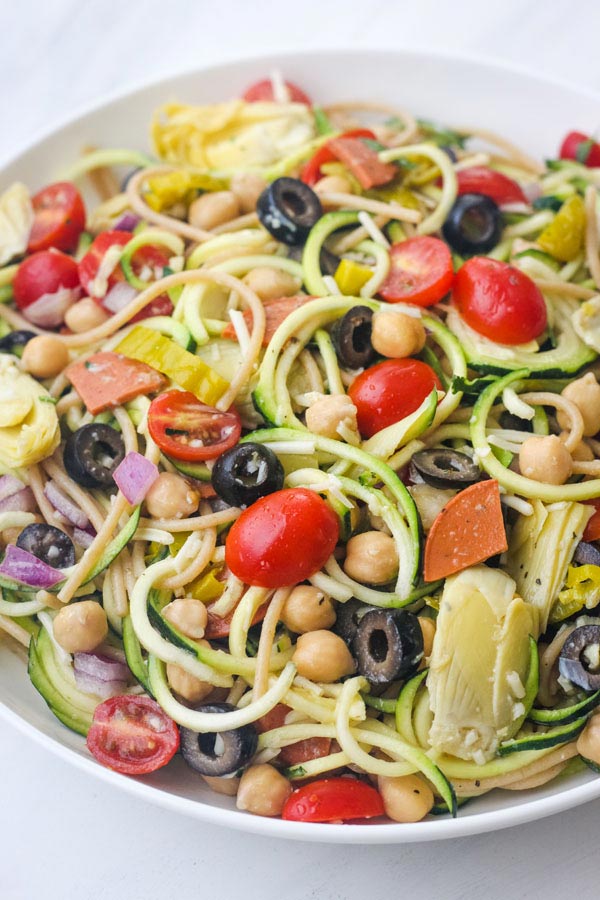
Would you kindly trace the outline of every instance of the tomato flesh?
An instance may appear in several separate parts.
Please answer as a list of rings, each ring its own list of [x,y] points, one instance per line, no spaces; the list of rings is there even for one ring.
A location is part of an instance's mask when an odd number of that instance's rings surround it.
[[[576,131],[572,131],[566,135],[561,145],[559,153],[560,158],[564,159],[577,161],[589,167],[600,167],[600,144],[584,133]]]
[[[263,79],[251,85],[242,95],[242,99],[247,102],[259,102],[263,101],[270,102],[275,101],[272,79]],[[286,80],[284,83],[288,91],[290,102],[302,103],[308,106],[312,106],[312,102],[305,92],[295,84]]]
[[[369,438],[382,429],[397,422],[416,411],[421,404],[434,388],[442,389],[441,382],[431,367],[421,361],[410,359],[387,360],[365,370],[351,384],[348,393],[357,410],[358,429],[364,438]]]
[[[314,781],[295,790],[286,801],[282,813],[282,818],[286,820],[309,822],[330,822],[372,818],[385,815],[382,798],[376,789],[370,785],[352,778],[339,778],[323,779]]]
[[[458,194],[475,193],[486,195],[500,205],[511,203],[527,203],[527,199],[523,191],[516,181],[499,172],[483,166],[474,166],[457,172]]]
[[[592,500],[588,501],[582,501],[588,505],[592,505],[595,510],[588,522],[582,536],[582,540],[586,542],[596,541],[600,539],[600,500]]]
[[[247,584],[271,588],[276,588],[301,582],[319,571],[333,552],[339,537],[339,525],[337,517],[331,508],[317,493],[304,488],[291,488],[274,492],[262,498],[247,508],[233,525],[227,537],[225,556],[226,564],[235,575]]]
[[[322,176],[321,168],[325,163],[336,161],[338,157],[326,142],[305,165],[302,170],[300,177],[303,182],[310,186],[314,186]],[[375,140],[376,136],[371,130],[359,128],[344,133],[340,138],[363,138]]]
[[[159,395],[152,401],[148,414],[148,427],[152,438],[162,451],[172,458],[188,462],[198,462],[216,458],[237,444],[241,434],[241,420],[238,413],[233,409],[223,412],[201,402],[191,392],[172,390]]]
[[[45,294],[54,294],[62,288],[78,289],[80,285],[77,264],[71,257],[60,251],[52,249],[37,252],[26,258],[19,266],[13,284],[15,303],[19,309],[24,310]]]
[[[80,236],[85,226],[85,207],[80,193],[72,182],[57,182],[44,188],[32,197],[32,205],[34,213],[34,219],[29,238],[28,252],[33,253],[51,248],[71,252],[75,250]]]
[[[154,700],[145,696],[122,695],[110,698],[97,706],[94,712],[93,723],[88,733],[87,740],[88,749],[101,764],[122,774],[141,775],[155,771],[168,763],[179,748],[179,732],[177,726]]]
[[[452,257],[448,246],[438,238],[427,236],[417,236],[393,245],[390,251],[390,272],[379,290],[379,295],[389,302],[403,302],[410,303],[423,307],[428,307],[440,301],[450,290],[453,280],[453,272]]]
[[[320,758],[329,754],[331,747],[331,739],[318,737],[300,740],[281,748],[277,759],[286,766],[296,766],[313,759]],[[287,715],[291,712],[291,708],[283,704],[278,704],[254,723],[260,734],[283,726]]]
[[[483,257],[473,257],[464,263],[455,275],[452,296],[454,304],[467,324],[479,333],[493,341],[504,344],[521,344],[538,338],[544,331],[547,325],[547,312],[544,299],[539,289],[529,276],[504,262]]]
[[[108,250],[114,246],[124,247],[132,238],[132,233],[123,231],[114,230],[103,232],[96,237],[79,263],[79,275],[81,283],[86,293],[93,297],[95,296],[94,282],[97,276],[101,264]],[[123,281],[125,277],[118,264],[108,276],[108,291],[119,281]]]

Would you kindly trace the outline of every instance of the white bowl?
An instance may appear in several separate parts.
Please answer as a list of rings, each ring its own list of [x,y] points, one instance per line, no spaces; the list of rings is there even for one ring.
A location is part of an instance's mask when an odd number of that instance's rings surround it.
[[[592,92],[540,78],[523,71],[477,61],[420,53],[385,51],[333,51],[251,59],[173,77],[104,103],[44,137],[4,167],[0,184],[3,189],[16,178],[35,188],[56,179],[62,169],[77,157],[85,144],[146,149],[149,121],[155,107],[172,98],[196,104],[235,97],[249,84],[278,67],[321,103],[348,100],[375,100],[406,108],[419,116],[447,123],[493,129],[540,157],[555,155],[563,134],[573,128],[592,133],[597,124],[600,98]],[[446,816],[415,824],[314,825],[261,818],[237,811],[231,801],[208,790],[180,759],[153,775],[137,779],[120,776],[100,766],[88,754],[84,740],[61,725],[48,710],[26,675],[24,653],[4,640],[0,646],[0,713],[51,751],[92,774],[153,803],[210,823],[275,837],[343,843],[397,843],[457,837],[511,826],[550,815],[600,796],[600,780],[586,771],[534,791],[520,792],[497,791],[471,802],[454,821]]]

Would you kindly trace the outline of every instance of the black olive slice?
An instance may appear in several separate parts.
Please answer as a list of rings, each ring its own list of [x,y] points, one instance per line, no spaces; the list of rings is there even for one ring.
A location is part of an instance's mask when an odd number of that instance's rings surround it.
[[[337,356],[342,365],[352,368],[359,368],[368,366],[376,357],[376,352],[372,346],[371,339],[373,311],[368,307],[359,305],[352,308],[336,322],[332,329],[331,334]]]
[[[573,559],[577,563],[581,565],[591,564],[592,565],[600,566],[600,549],[594,544],[582,541],[581,541],[576,548]]]
[[[523,419],[514,414],[504,411],[500,417],[500,425],[503,429],[520,431],[532,433],[533,431],[533,425],[531,420]]]
[[[257,212],[260,222],[277,240],[289,245],[304,244],[310,231],[323,214],[321,203],[316,193],[307,185],[297,179],[283,177],[272,182],[261,194],[257,203]]]
[[[211,478],[212,484],[217,494],[231,506],[246,507],[267,494],[282,489],[284,480],[284,469],[278,458],[269,448],[257,443],[246,443],[238,445],[220,456],[214,465]]]
[[[353,641],[356,635],[359,623],[366,613],[377,608],[366,604],[352,597],[349,601],[338,604],[336,621],[332,630],[341,637],[349,646]]]
[[[258,741],[258,735],[253,725],[249,724],[231,730],[222,732],[198,733],[182,726],[180,730],[182,755],[187,764],[202,775],[213,776],[222,776],[231,774],[246,765],[256,752]],[[209,713],[224,713],[237,710],[230,703],[219,703],[205,704],[195,708],[199,711]]]
[[[435,449],[418,451],[412,458],[411,465],[426,483],[442,489],[467,486],[480,480],[481,472],[479,468],[468,455],[448,448]]]
[[[11,332],[0,339],[0,352],[5,353],[14,353],[17,348],[21,349],[33,338],[37,336],[33,331],[25,330],[18,330]]]
[[[353,652],[356,659],[358,672],[373,684],[384,685],[415,672],[423,656],[423,635],[418,618],[414,614],[402,609],[374,609],[366,613],[359,622],[353,644]]]
[[[567,638],[560,653],[559,662],[559,669],[560,675],[586,691],[597,691],[600,687],[600,625],[587,624],[576,628]]]
[[[320,252],[320,267],[323,275],[327,275],[334,276],[340,262],[340,258],[323,246]],[[304,247],[301,245],[289,247],[287,257],[298,262],[302,262]]]
[[[27,551],[48,565],[58,569],[67,568],[75,564],[75,552],[73,543],[67,534],[58,528],[50,525],[34,523],[25,527],[17,539],[16,546],[23,550]]]
[[[442,228],[443,235],[450,247],[457,253],[464,255],[486,253],[494,247],[500,239],[502,231],[502,218],[498,205],[490,198],[482,194],[466,193],[457,197]]]
[[[70,477],[84,487],[99,488],[114,486],[113,473],[125,456],[125,446],[120,433],[106,424],[94,423],[83,426],[69,436],[66,442],[63,459],[66,470]]]

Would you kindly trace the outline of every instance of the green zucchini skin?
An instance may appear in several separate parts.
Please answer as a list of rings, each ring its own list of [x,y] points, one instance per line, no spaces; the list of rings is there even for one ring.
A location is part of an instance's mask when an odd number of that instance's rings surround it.
[[[592,694],[587,696],[577,703],[561,709],[540,709],[532,708],[528,715],[528,719],[533,722],[540,724],[557,725],[566,725],[591,712],[600,705],[600,689]]]
[[[138,639],[132,624],[131,618],[128,614],[123,620],[123,631],[122,638],[127,664],[135,678],[144,688],[148,694],[152,695],[149,678],[147,663],[142,654],[141,644]]]
[[[569,742],[575,739],[583,729],[587,721],[587,714],[565,725],[560,725],[543,733],[528,735],[524,737],[511,739],[500,744],[497,753],[501,757],[517,752],[536,750],[543,750]]]
[[[60,673],[60,664],[56,658],[53,646],[46,629],[42,628],[37,637],[32,637],[29,647],[28,673],[32,683],[43,698],[52,712],[63,724],[76,733],[86,736],[92,723],[93,714],[92,709],[99,701],[75,688],[71,689],[69,698],[60,688],[57,683]]]

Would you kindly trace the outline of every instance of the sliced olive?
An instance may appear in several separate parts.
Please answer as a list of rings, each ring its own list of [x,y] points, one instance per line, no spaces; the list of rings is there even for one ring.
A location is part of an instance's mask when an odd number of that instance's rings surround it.
[[[352,647],[359,673],[373,684],[383,685],[415,672],[423,656],[423,639],[422,632],[417,616],[410,612],[400,609],[374,609],[366,613],[359,622]]]
[[[425,482],[434,487],[441,488],[461,487],[472,484],[480,480],[481,472],[479,468],[468,455],[448,448],[417,451],[412,457],[411,466]]]
[[[27,551],[45,563],[55,568],[62,569],[75,565],[75,552],[73,543],[67,534],[58,528],[50,525],[34,523],[25,527],[18,537],[15,546]]]
[[[340,258],[323,246],[320,252],[320,267],[323,275],[327,275],[334,276],[340,262]],[[292,259],[298,262],[302,262],[304,246],[300,245],[290,247],[287,254],[288,258]]]
[[[503,429],[520,431],[533,433],[533,425],[531,420],[524,419],[514,414],[504,411],[500,416],[500,424]]]
[[[213,776],[222,776],[231,774],[246,765],[256,752],[258,741],[258,734],[253,725],[249,724],[229,731],[220,732],[198,733],[182,726],[180,730],[182,756],[189,766],[202,775]],[[233,711],[237,708],[228,703],[220,702],[202,705],[196,708],[205,713],[224,713]]]
[[[238,445],[220,456],[214,465],[211,478],[213,487],[219,496],[232,506],[247,507],[258,499],[282,488],[284,480],[284,472],[282,464],[270,448],[258,443],[246,443]]]
[[[323,213],[321,203],[316,193],[299,179],[284,177],[276,180],[267,187],[260,196],[257,205],[257,212],[260,222],[277,240],[289,245],[297,245],[305,242],[311,229],[321,217]]]
[[[373,311],[368,307],[358,305],[349,310],[346,314],[337,321],[333,327],[331,334],[338,358],[343,365],[352,368],[359,368],[367,366],[375,359],[376,353],[371,342],[371,338]]]
[[[366,613],[377,608],[360,601],[352,597],[348,602],[340,603],[337,609],[337,618],[332,630],[341,637],[349,645],[352,643],[356,635],[359,623]]]
[[[502,233],[502,219],[498,205],[490,198],[482,194],[466,193],[459,196],[454,203],[442,228],[443,235],[449,245],[455,252],[463,255],[485,253],[491,250],[499,241]]]
[[[576,685],[587,691],[594,691],[600,689],[600,625],[587,624],[576,628],[567,638],[560,653],[559,662],[559,669],[560,675]]]
[[[576,548],[573,559],[577,563],[581,565],[591,565],[600,566],[600,550],[595,544],[581,541]]]
[[[25,330],[17,330],[9,333],[1,338],[0,339],[0,352],[5,353],[10,353],[14,354],[17,349],[21,349],[33,338],[37,336],[33,331]]]
[[[98,423],[93,423],[83,426],[69,436],[64,449],[64,462],[65,468],[70,477],[84,487],[93,488],[114,487],[113,473],[125,456],[125,447],[121,434],[109,425]]]

